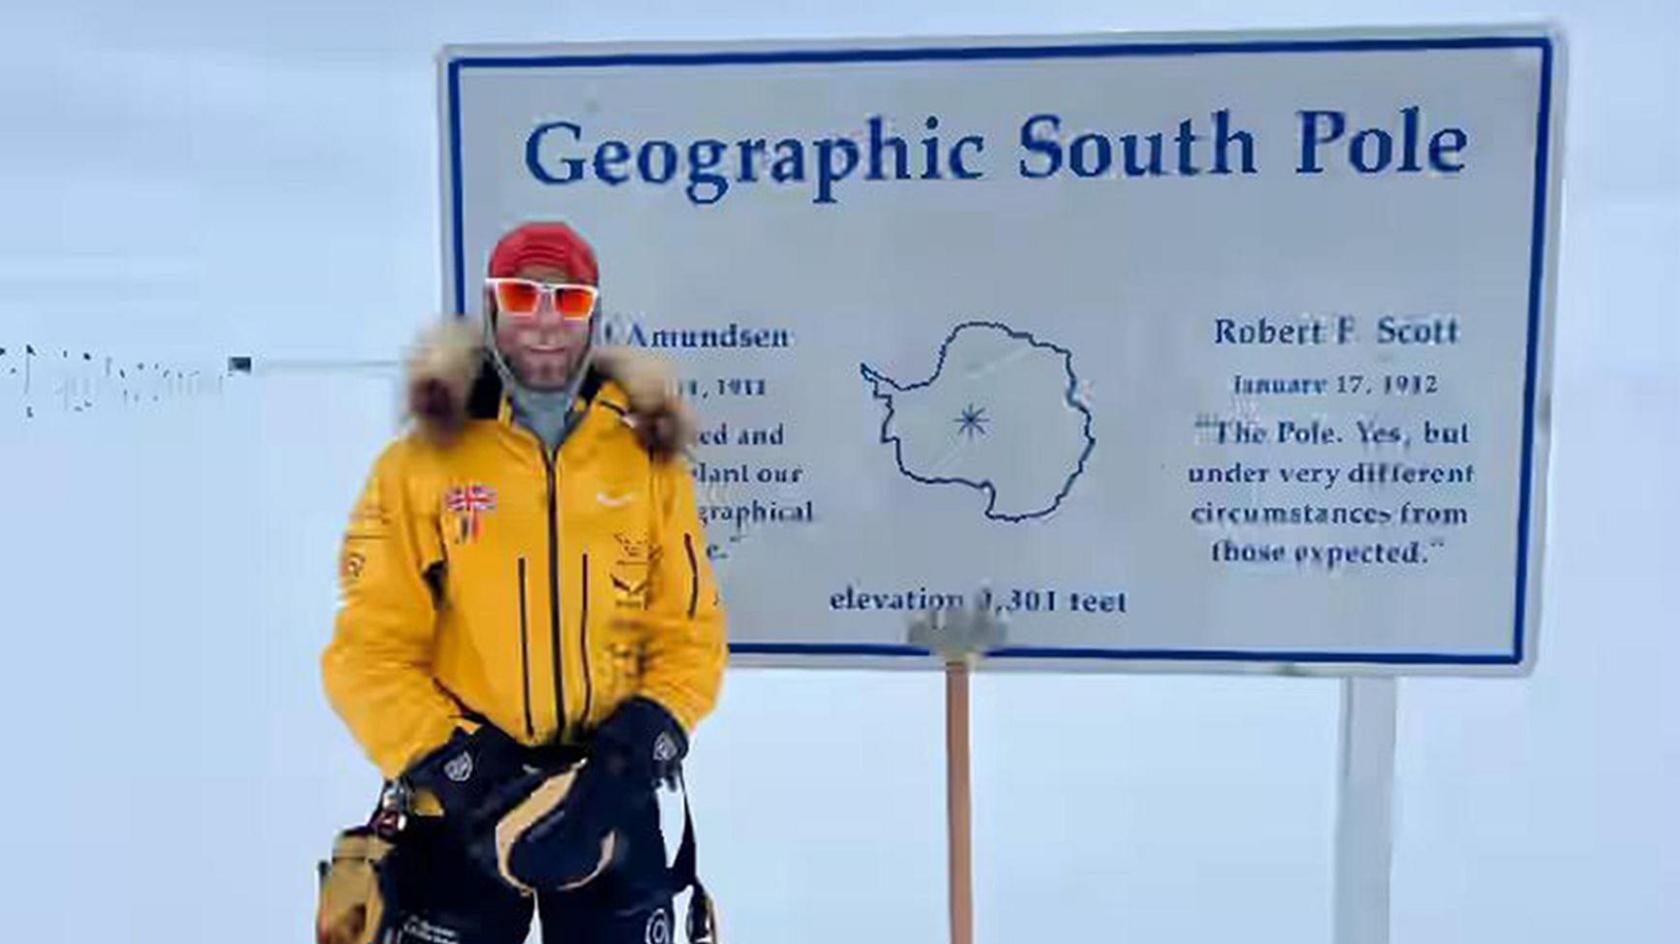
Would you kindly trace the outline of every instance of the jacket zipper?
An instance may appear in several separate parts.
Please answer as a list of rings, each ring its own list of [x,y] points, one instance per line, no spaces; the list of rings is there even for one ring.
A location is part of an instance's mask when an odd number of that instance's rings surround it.
[[[583,724],[588,725],[592,708],[592,684],[590,678],[589,655],[589,587],[590,581],[589,556],[586,551],[582,556],[581,579],[580,632],[584,687],[584,705],[582,715]]]
[[[691,573],[691,578],[688,609],[688,617],[691,619],[695,617],[697,612],[699,588],[699,574],[696,550],[692,532],[684,533],[684,542],[687,558]]]
[[[547,477],[550,603],[551,627],[551,656],[555,694],[555,708],[559,739],[565,741],[568,727],[563,688],[563,658],[560,616],[560,581],[558,561],[559,546],[557,511],[556,457],[545,446],[542,449]]]
[[[563,637],[561,623],[557,477],[558,447],[551,451],[539,441],[539,450],[543,456],[547,480],[552,667],[554,678],[556,719],[559,740],[566,743],[569,726],[565,705],[563,681]],[[590,673],[588,643],[588,557],[586,552],[583,559],[581,646],[580,653],[584,684],[583,723],[587,723],[592,704],[593,688]]]
[[[521,555],[518,559],[518,587],[520,626],[520,640],[525,730],[527,737],[534,737],[534,722],[532,713],[529,650],[528,601],[527,592],[527,558]]]

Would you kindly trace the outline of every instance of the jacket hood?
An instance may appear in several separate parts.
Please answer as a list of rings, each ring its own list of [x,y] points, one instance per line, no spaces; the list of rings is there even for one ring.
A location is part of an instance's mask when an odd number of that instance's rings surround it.
[[[425,330],[406,359],[406,412],[421,434],[434,442],[446,445],[459,435],[469,419],[495,419],[499,414],[505,391],[485,347],[482,323],[478,319],[450,318]],[[662,460],[685,450],[693,443],[698,425],[691,408],[679,396],[674,368],[666,358],[637,348],[596,344],[579,396],[592,401],[609,380],[622,388],[629,402],[625,420],[651,455]]]

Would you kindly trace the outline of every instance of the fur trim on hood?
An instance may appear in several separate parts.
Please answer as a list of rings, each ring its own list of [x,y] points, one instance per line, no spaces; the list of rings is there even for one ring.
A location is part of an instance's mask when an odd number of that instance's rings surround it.
[[[501,405],[503,387],[484,347],[482,323],[473,319],[451,318],[426,330],[410,353],[406,363],[406,412],[426,437],[444,445],[455,438],[470,418],[495,418]],[[698,425],[691,408],[679,396],[674,369],[666,358],[635,348],[596,344],[588,370],[602,379],[616,381],[628,396],[629,413],[625,419],[649,453],[660,460],[686,450],[693,443]],[[589,396],[598,384],[586,381],[583,388]]]

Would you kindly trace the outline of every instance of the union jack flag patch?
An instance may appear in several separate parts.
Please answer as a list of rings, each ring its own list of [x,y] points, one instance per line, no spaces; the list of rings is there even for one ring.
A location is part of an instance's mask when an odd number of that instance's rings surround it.
[[[446,509],[457,516],[459,528],[456,538],[457,543],[467,543],[481,537],[483,526],[483,515],[496,509],[496,493],[491,487],[481,484],[451,487],[446,493],[445,502]]]

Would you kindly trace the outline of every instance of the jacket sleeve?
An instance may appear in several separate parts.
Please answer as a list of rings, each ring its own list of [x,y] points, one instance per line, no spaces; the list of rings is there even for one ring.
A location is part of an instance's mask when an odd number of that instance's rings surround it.
[[[690,733],[716,704],[727,659],[725,610],[708,556],[705,532],[699,518],[692,475],[684,459],[676,458],[656,464],[653,475],[654,518],[652,533],[654,540],[649,606],[645,614],[646,630],[641,694],[663,705]]]
[[[407,492],[408,443],[398,440],[379,456],[353,511],[342,542],[339,563],[340,598],[333,638],[321,657],[327,697],[359,743],[387,778],[394,778],[419,757],[446,742],[456,727],[464,726],[454,702],[435,684],[431,670],[437,609],[425,572],[444,559],[435,508],[416,508]]]

